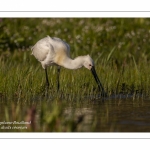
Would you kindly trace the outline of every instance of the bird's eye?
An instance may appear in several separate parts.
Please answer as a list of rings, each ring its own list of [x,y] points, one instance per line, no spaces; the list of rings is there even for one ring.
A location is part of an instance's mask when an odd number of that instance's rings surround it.
[[[92,66],[90,63],[89,66]]]

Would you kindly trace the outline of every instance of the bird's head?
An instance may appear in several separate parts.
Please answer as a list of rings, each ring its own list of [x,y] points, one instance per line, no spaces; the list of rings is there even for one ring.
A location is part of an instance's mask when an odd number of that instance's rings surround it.
[[[104,89],[98,77],[94,66],[94,62],[92,58],[88,55],[86,55],[85,58],[83,65],[83,66],[91,71],[94,77],[96,82],[97,82],[99,90],[100,91],[102,92],[102,96],[103,95],[107,94],[104,92]]]
[[[83,66],[88,69],[91,70],[94,65],[94,62],[92,58],[88,55],[85,56],[85,62],[84,60]]]

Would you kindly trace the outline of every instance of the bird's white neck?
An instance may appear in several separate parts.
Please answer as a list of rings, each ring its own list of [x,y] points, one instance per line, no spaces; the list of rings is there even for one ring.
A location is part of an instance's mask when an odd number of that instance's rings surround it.
[[[68,57],[64,60],[66,61],[62,61],[64,62],[60,65],[63,66],[64,68],[71,69],[77,69],[82,67],[84,63],[85,58],[84,60],[85,56],[78,56],[80,57],[76,57],[75,59],[72,59]]]

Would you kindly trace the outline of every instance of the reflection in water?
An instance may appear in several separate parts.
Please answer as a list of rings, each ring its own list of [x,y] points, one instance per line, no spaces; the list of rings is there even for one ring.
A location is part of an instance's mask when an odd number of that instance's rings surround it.
[[[63,108],[64,115],[67,119],[68,118],[74,117],[74,120],[78,120],[75,122],[81,122],[77,128],[76,132],[130,132],[150,132],[150,100],[135,98],[134,99],[129,97],[125,99],[112,97],[108,99],[103,103],[101,100],[96,99],[94,100],[84,100],[80,103],[76,105],[77,104],[69,104],[69,106],[67,101],[67,103]],[[4,120],[8,114],[6,114],[5,105],[6,104],[1,103],[0,108],[0,121],[4,121]],[[40,118],[39,114],[41,107],[41,103],[38,103],[36,108],[38,113],[36,118]],[[24,104],[22,107],[22,112],[18,112],[25,116]],[[11,109],[7,111],[12,114],[12,107],[8,107],[7,109]],[[39,124],[38,122],[35,123]],[[46,102],[49,103],[51,102]]]
[[[84,125],[79,129],[82,131],[91,131],[90,129],[94,127],[93,131],[98,132],[150,132],[150,100],[136,99],[116,99],[112,98],[112,99],[107,100],[103,103],[95,101],[94,101],[88,105],[84,106],[80,108],[74,108],[76,111],[76,116],[81,115],[81,114],[85,116],[84,123]],[[67,113],[71,113],[71,108],[67,108],[66,111]]]
[[[101,123],[100,120],[97,124],[96,132],[97,131],[102,131],[121,132],[149,132],[150,130],[150,102],[149,100],[145,100],[139,99],[133,101],[132,99],[125,99],[121,100],[111,100],[106,102],[105,106],[107,107],[108,115],[107,122],[104,123],[106,123],[101,130]],[[101,110],[95,109],[97,110],[97,114],[101,114],[102,112]],[[97,120],[99,120],[98,118]]]
[[[93,123],[94,116],[93,118],[95,112],[94,112],[92,108],[88,107],[90,108],[80,107],[82,108],[73,108],[69,107],[67,108],[66,108],[64,113],[69,117],[71,117],[72,113],[74,113],[75,119],[80,118],[78,117],[83,117],[82,123],[78,126],[78,131],[82,132],[86,131],[84,132],[92,131],[92,130],[94,123],[93,125],[94,121]]]

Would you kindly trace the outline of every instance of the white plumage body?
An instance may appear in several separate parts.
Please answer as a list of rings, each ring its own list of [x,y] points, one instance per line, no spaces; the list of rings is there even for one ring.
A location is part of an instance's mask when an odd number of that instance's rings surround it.
[[[63,65],[63,61],[67,58],[69,57],[70,49],[69,45],[60,39],[58,38],[52,38],[48,36],[38,41],[32,48],[32,53],[35,57],[37,60],[41,62],[42,66],[44,69],[48,66],[53,65],[58,65],[62,66]]]

